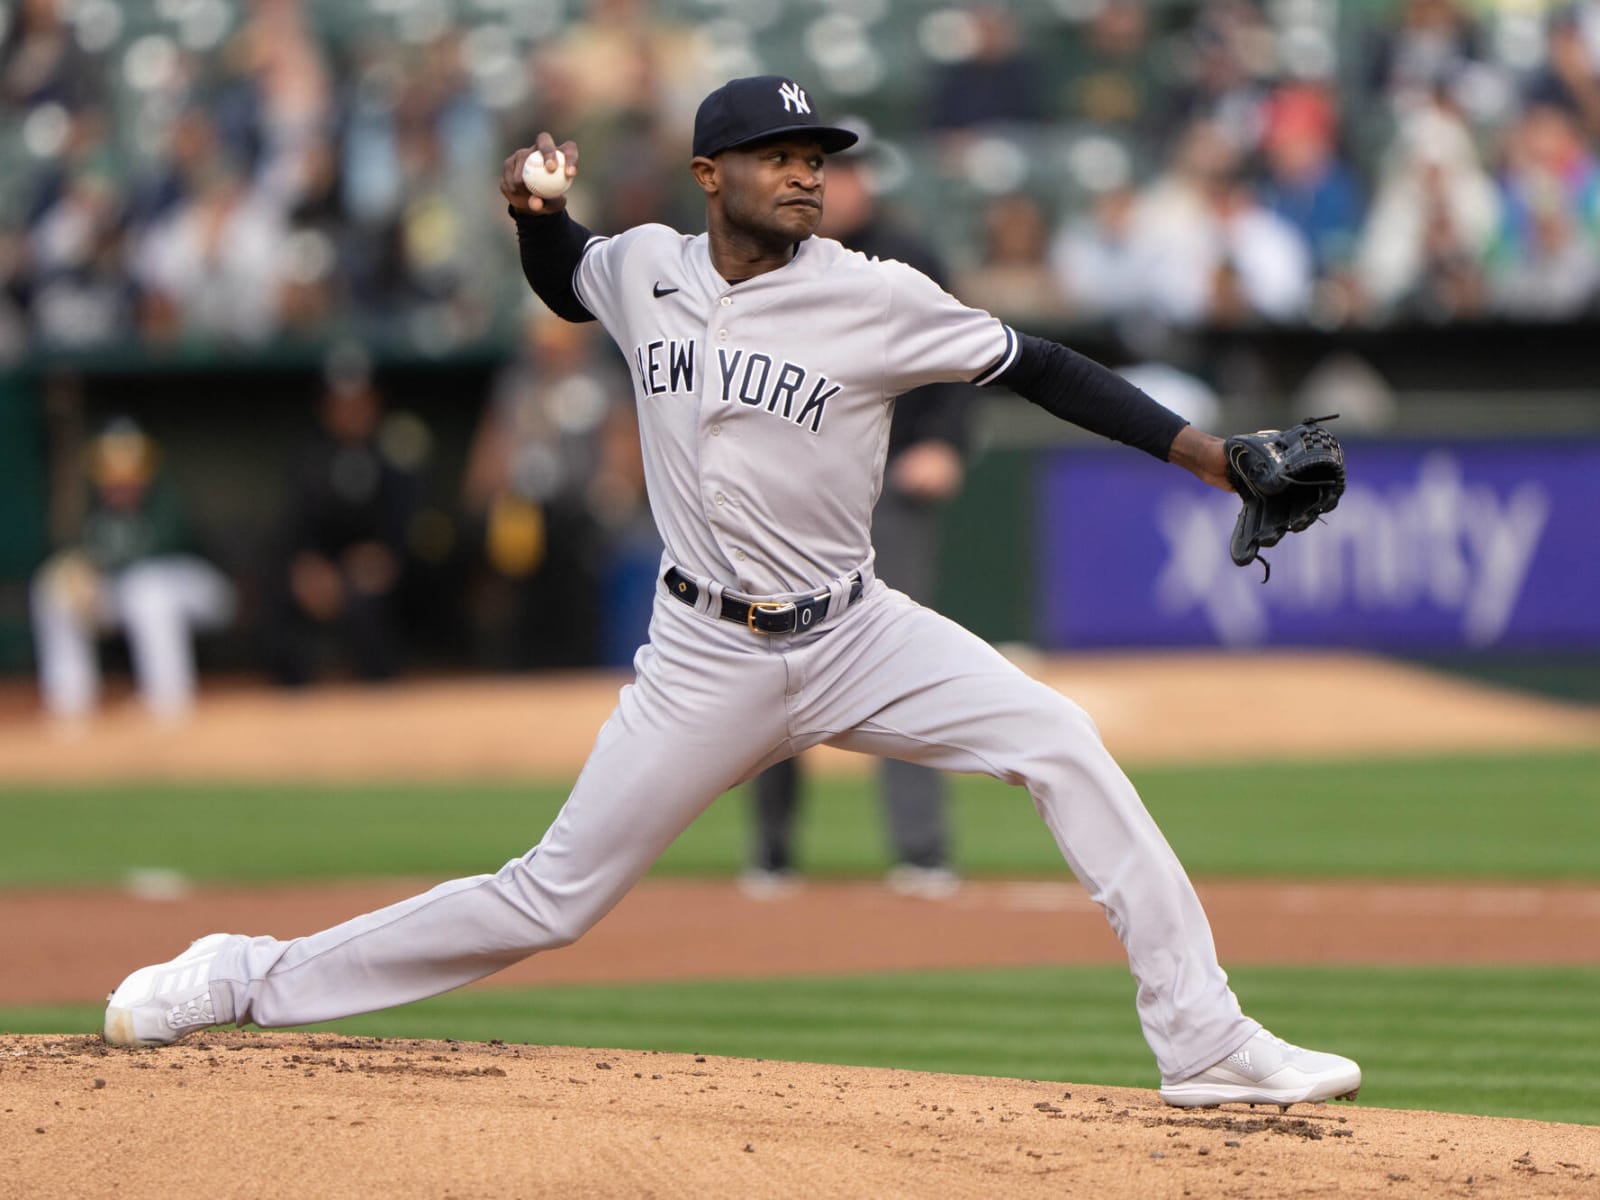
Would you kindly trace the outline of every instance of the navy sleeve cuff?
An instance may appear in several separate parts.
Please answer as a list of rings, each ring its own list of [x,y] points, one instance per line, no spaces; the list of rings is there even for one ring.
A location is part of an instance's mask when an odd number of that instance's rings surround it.
[[[1101,364],[1052,341],[1024,334],[1016,335],[1017,349],[1008,365],[1000,364],[979,381],[1000,383],[1054,415],[1097,434],[1132,446],[1166,462],[1173,440],[1188,422]]]

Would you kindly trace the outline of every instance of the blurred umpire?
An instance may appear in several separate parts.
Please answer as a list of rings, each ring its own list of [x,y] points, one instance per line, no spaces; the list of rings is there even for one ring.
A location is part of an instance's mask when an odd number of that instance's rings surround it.
[[[940,507],[961,488],[975,388],[964,384],[935,384],[899,397],[891,425],[883,490],[874,512],[873,532],[877,576],[920,603],[930,603],[936,576]],[[949,862],[945,778],[937,770],[907,762],[884,759],[880,765],[880,789],[889,839],[896,860],[886,882],[899,893],[939,899],[954,892],[960,883]],[[866,131],[857,148],[828,158],[825,214],[818,232],[868,256],[903,261],[948,287],[947,272],[931,246],[881,213],[876,200],[875,152]],[[760,897],[779,896],[795,886],[793,845],[801,782],[797,756],[764,771],[753,782],[755,837],[752,863],[740,880],[749,894]]]

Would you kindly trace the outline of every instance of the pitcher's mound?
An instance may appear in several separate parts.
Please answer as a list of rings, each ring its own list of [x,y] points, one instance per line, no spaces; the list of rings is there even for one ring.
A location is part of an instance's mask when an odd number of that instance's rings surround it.
[[[1579,1126],[1329,1104],[1275,1108],[1171,1109],[1149,1090],[663,1053],[292,1034],[207,1033],[171,1049],[114,1051],[92,1036],[0,1036],[0,1135],[7,1193],[35,1198],[308,1195],[323,1197],[929,1197],[1282,1197],[1286,1194],[1575,1198],[1600,1194],[1600,1130]],[[1381,1069],[1369,1072],[1367,1093],[1381,1093]]]

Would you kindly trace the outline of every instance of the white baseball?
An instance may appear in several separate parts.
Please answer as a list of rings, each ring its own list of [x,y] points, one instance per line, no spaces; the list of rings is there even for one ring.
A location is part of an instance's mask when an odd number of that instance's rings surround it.
[[[554,170],[546,170],[544,156],[535,150],[525,161],[522,173],[523,182],[530,192],[545,199],[553,199],[565,194],[573,180],[566,173],[566,160],[559,148],[555,153],[556,166]]]

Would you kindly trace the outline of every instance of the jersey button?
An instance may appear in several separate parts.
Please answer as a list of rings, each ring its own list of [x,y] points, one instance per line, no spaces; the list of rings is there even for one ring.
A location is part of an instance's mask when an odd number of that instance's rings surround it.
[[[725,504],[725,496],[721,493],[717,493],[715,496],[715,503],[720,506]]]
[[[717,333],[718,340],[726,340],[728,336],[728,333],[726,329],[720,329]]]
[[[720,302],[721,306],[726,308],[731,306],[733,302],[731,297],[727,296],[722,296]]]
[[[720,435],[720,425],[712,425],[709,431],[711,436],[715,437]]]
[[[740,550],[735,553],[735,559],[742,562],[746,560],[747,556],[744,551]]]

